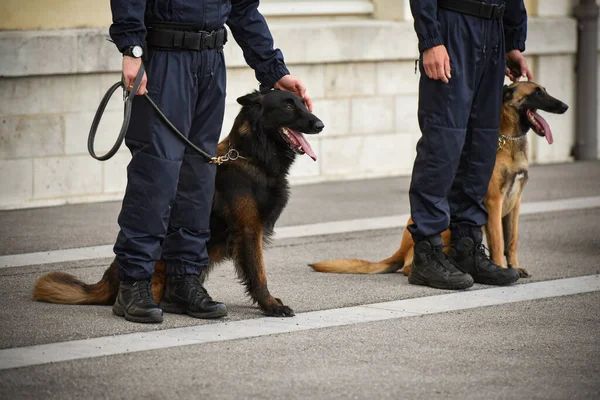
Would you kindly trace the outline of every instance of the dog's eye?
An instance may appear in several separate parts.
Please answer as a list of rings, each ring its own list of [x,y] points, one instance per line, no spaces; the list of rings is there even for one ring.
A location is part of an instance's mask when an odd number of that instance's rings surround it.
[[[287,104],[286,103],[285,108],[289,110],[293,110],[294,108],[295,107],[291,104]]]
[[[541,89],[540,88],[536,88],[535,92],[533,93],[536,95],[541,95],[542,93]]]

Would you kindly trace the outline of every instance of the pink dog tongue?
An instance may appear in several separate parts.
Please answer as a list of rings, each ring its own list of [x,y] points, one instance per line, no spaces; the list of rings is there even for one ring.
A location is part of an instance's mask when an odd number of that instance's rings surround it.
[[[317,160],[317,157],[312,149],[310,145],[304,136],[301,132],[295,131],[290,129],[289,131],[300,144],[301,145],[304,152],[315,161]]]
[[[551,144],[553,143],[553,138],[551,130],[548,124],[545,120],[545,119],[535,112],[532,111],[532,113],[537,122],[543,127],[545,133],[545,137],[548,143]]]

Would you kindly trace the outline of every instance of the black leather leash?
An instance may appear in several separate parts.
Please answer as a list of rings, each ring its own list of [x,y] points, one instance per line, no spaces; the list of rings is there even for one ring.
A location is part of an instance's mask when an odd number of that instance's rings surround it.
[[[119,149],[125,137],[130,121],[132,104],[142,80],[145,70],[142,62],[131,91],[127,92],[125,85],[124,79],[112,85],[105,94],[99,105],[90,129],[88,140],[88,152],[94,159],[102,161],[110,159]],[[108,103],[113,94],[119,87],[123,87],[124,93],[124,120],[117,140],[110,150],[104,155],[99,156],[95,153],[94,144],[96,133],[103,114]],[[223,162],[222,157],[213,157],[187,139],[171,122],[147,94],[142,95],[156,111],[169,128],[187,145],[195,151],[209,163],[214,164],[220,164]]]

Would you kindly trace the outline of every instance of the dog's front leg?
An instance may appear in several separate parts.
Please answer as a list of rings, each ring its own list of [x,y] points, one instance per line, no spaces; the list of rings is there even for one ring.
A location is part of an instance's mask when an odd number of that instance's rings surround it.
[[[246,226],[236,239],[234,251],[234,262],[238,275],[241,279],[246,287],[247,292],[266,314],[270,316],[285,317],[295,316],[293,310],[285,305],[278,299],[272,296],[268,290],[263,255],[263,238],[261,229],[255,229]]]
[[[501,196],[496,198],[486,199],[485,204],[488,211],[488,221],[485,230],[487,242],[490,249],[492,261],[498,265],[503,267],[505,266],[503,253],[502,222],[502,200]]]
[[[524,269],[519,267],[517,256],[518,226],[518,222],[520,210],[521,200],[520,197],[513,208],[503,219],[505,254],[509,267],[517,269],[522,278],[532,276]]]

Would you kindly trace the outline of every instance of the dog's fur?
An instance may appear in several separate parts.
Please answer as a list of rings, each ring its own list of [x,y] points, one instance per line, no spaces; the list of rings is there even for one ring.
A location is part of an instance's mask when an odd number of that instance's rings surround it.
[[[323,128],[322,122],[307,109],[302,99],[289,92],[274,90],[265,93],[253,92],[236,100],[242,105],[229,136],[218,145],[218,155],[223,156],[233,147],[243,158],[226,162],[217,167],[214,199],[210,219],[211,238],[207,246],[211,264],[203,273],[201,280],[205,279],[211,268],[216,264],[227,259],[232,259],[239,277],[253,301],[269,316],[294,316],[293,310],[271,295],[268,288],[263,257],[263,244],[269,240],[276,222],[287,203],[289,194],[287,175],[297,154],[303,154],[303,150],[291,145],[284,132],[292,130],[309,134],[319,133]],[[98,283],[89,285],[66,273],[52,272],[37,280],[33,293],[33,300],[64,304],[113,304],[119,290],[118,267],[114,260]],[[153,294],[157,303],[162,299],[166,280],[165,267],[163,260],[156,262],[152,285]]]
[[[505,266],[504,255],[508,262],[508,267],[518,269],[521,277],[529,277],[529,273],[519,265],[517,257],[518,219],[523,189],[528,177],[528,161],[527,138],[505,142],[498,151],[493,173],[484,202],[489,214],[488,222],[484,229],[492,260],[500,266]],[[542,110],[558,114],[566,113],[567,105],[549,95],[543,87],[532,82],[518,82],[504,87],[500,131],[503,136],[518,137],[526,134],[531,127],[538,136],[546,136],[544,131],[530,121],[531,115],[528,111]],[[401,241],[400,247],[391,257],[378,262],[350,259],[333,260],[318,262],[310,265],[318,272],[366,274],[391,273],[401,269],[406,276],[410,274],[414,252],[414,242],[409,231],[405,228]],[[442,238],[447,252],[450,248],[450,230],[442,232]],[[407,226],[412,223],[412,219],[408,219]]]

